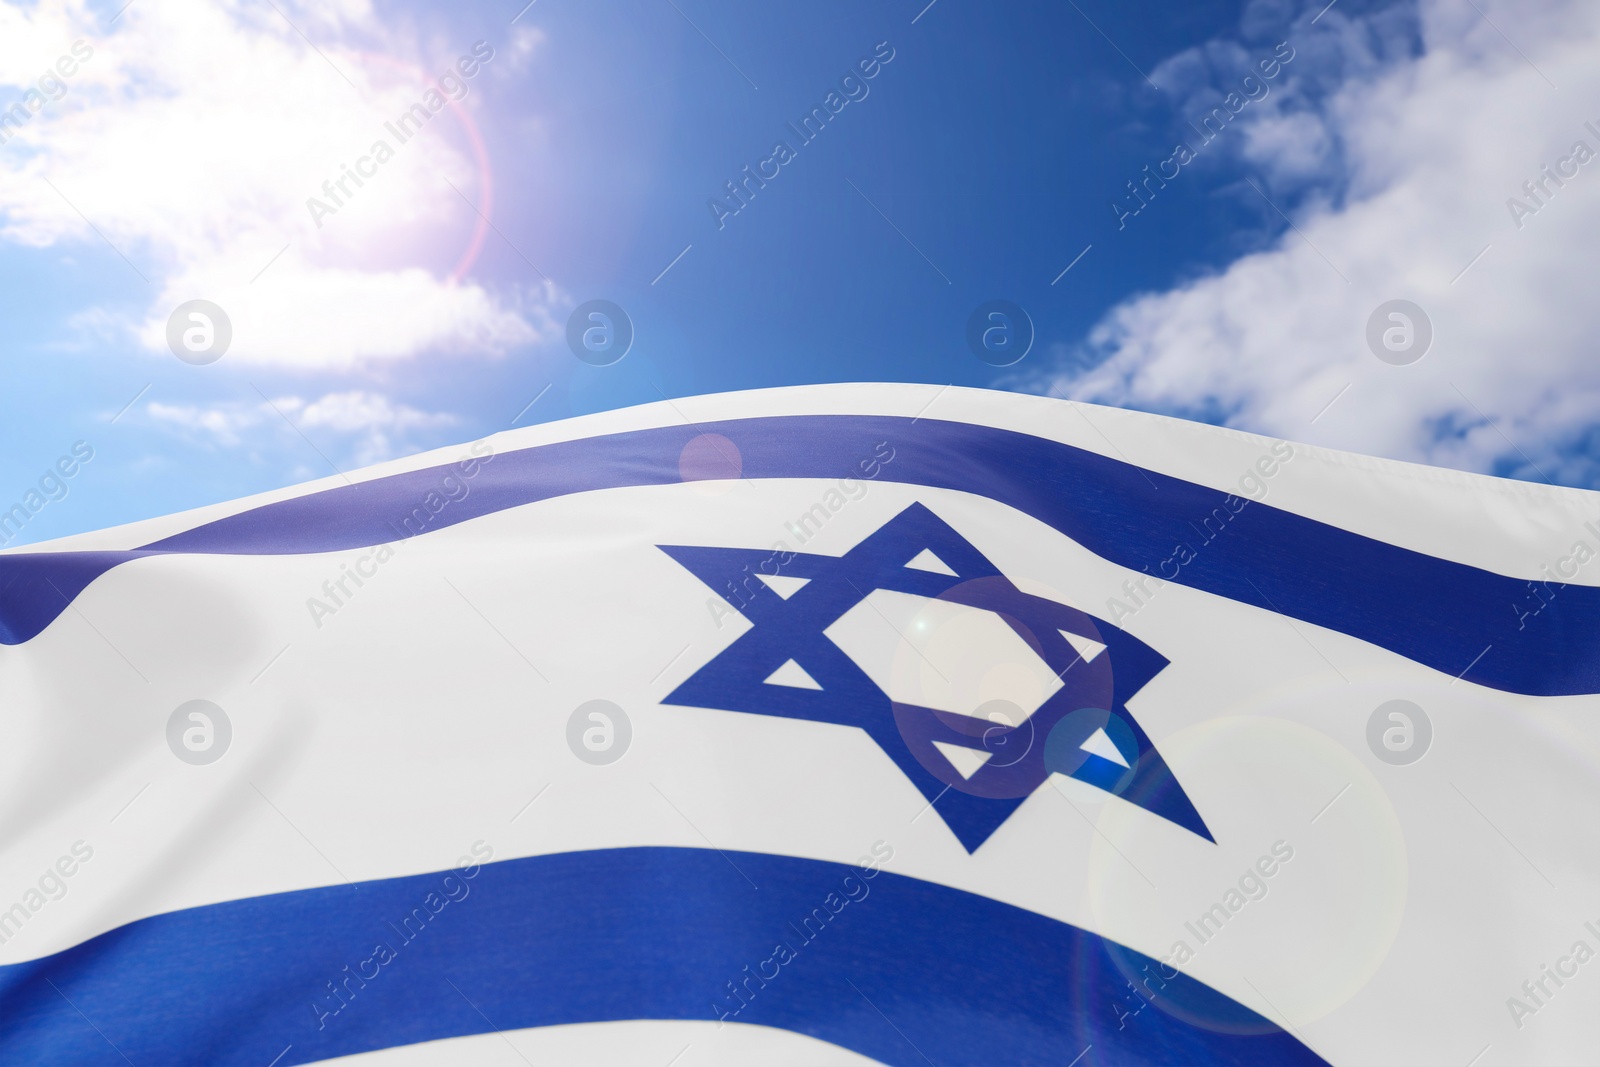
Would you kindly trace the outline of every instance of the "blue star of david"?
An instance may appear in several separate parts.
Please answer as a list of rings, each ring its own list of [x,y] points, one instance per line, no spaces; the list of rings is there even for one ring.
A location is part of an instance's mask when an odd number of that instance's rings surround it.
[[[666,704],[787,717],[863,729],[907,776],[968,851],[975,852],[1052,773],[1061,773],[1104,790],[1210,840],[1215,840],[1154,745],[1127,709],[1126,702],[1169,662],[1148,645],[1107,622],[1057,602],[1022,592],[967,540],[922,504],[912,504],[840,557],[787,552],[788,561],[764,549],[659,546],[748,620],[753,626],[667,696]],[[1056,674],[1062,686],[1021,722],[1012,722],[895,702],[824,631],[876,590],[887,590],[995,612]],[[818,688],[768,681],[793,661]],[[785,597],[760,578],[760,574],[806,581]],[[909,564],[931,552],[943,571]],[[952,760],[954,749],[971,749],[970,758]]]

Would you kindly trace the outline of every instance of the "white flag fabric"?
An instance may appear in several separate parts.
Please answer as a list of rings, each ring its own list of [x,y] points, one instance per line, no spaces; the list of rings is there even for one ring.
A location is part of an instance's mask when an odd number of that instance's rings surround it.
[[[353,1056],[376,1062],[1067,1064],[1572,1064],[1592,1062],[1600,1028],[1600,495],[1370,459],[1160,417],[985,390],[853,384],[682,399],[526,429],[230,504],[0,554],[0,1063],[293,1064]]]

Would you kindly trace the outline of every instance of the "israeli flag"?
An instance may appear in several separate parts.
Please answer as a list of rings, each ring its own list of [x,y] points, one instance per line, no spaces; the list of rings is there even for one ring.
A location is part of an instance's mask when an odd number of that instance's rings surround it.
[[[0,554],[0,1063],[19,1064],[575,1063],[596,1064],[1508,1065],[1593,1063],[1600,1026],[1600,496],[1364,458],[1148,415],[961,388],[860,384],[687,399],[538,426],[236,503]]]

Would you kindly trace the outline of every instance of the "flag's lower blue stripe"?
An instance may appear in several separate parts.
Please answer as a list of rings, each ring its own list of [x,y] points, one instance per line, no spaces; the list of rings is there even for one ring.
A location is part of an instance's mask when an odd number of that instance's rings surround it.
[[[467,869],[244,899],[142,919],[50,957],[0,968],[0,1062],[7,1064],[268,1064],[288,1064],[492,1030],[629,1019],[713,1020],[737,1007],[727,983],[742,984],[749,1003],[732,1019],[804,1033],[894,1064],[1065,1064],[1092,1043],[1094,1064],[1319,1064],[1323,1061],[1275,1025],[1205,986],[1086,931],[987,898],[909,877],[778,855],[669,848],[630,848],[517,859]],[[339,1001],[329,996],[329,981],[346,990]]]
[[[1535,598],[1528,582],[1429,556],[1254,502],[1238,510],[1239,498],[1057,442],[987,426],[882,416],[787,416],[649,429],[540,446],[500,455],[465,479],[450,465],[374,479],[259,507],[128,552],[30,553],[0,556],[0,643],[15,644],[35,637],[94,578],[126,560],[161,553],[306,553],[376,545],[532,502],[584,491],[679,482],[682,449],[701,432],[719,433],[736,444],[745,478],[859,478],[870,469],[878,479],[970,492],[1010,505],[1123,566],[1349,634],[1446,673],[1501,690],[1538,695],[1600,693],[1600,587],[1552,585]],[[462,495],[434,513],[423,504],[431,491],[435,501]],[[892,461],[882,462],[879,441],[894,451]]]

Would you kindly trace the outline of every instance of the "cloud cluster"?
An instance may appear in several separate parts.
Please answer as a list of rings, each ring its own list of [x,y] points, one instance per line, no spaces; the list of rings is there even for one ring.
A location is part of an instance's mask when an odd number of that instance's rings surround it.
[[[1208,419],[1267,434],[1404,459],[1578,485],[1600,485],[1600,361],[1593,356],[1600,304],[1585,294],[1600,226],[1600,166],[1582,166],[1557,184],[1544,175],[1572,170],[1576,141],[1600,152],[1600,86],[1600,8],[1575,2],[1482,0],[1475,6],[1424,0],[1353,18],[1329,9],[1312,25],[1313,11],[1266,31],[1291,40],[1298,52],[1288,83],[1241,120],[1227,158],[1208,160],[1215,173],[1235,177],[1214,194],[1254,206],[1269,231],[1293,220],[1282,234],[1219,270],[1164,291],[1137,295],[1112,309],[1078,345],[1055,345],[1056,368],[1024,385],[1081,399]],[[1415,301],[1433,321],[1433,349],[1413,366],[1393,366],[1376,359],[1366,342],[1367,321],[1377,306],[1393,298]],[[1208,108],[1244,44],[1219,42],[1174,58],[1153,74],[1158,84],[1178,92],[1179,107]],[[1532,217],[1511,209],[1512,197],[1528,202],[1527,182],[1543,204]],[[1255,4],[1247,16],[1265,19],[1273,5]]]
[[[380,394],[359,389],[326,394],[311,401],[295,395],[266,398],[255,404],[235,402],[205,406],[150,401],[144,405],[144,413],[153,423],[193,439],[231,448],[272,432],[297,441],[299,432],[318,437],[335,436],[353,455],[358,466],[378,462],[409,445],[408,432],[451,426],[457,421],[451,414],[424,411],[397,403]]]
[[[230,363],[337,371],[428,353],[490,355],[549,336],[550,286],[504,295],[456,277],[458,264],[483,235],[478,205],[486,207],[493,186],[471,116],[480,96],[445,103],[434,122],[401,145],[384,125],[406,111],[474,42],[435,42],[423,49],[376,16],[367,0],[306,5],[218,0],[174,0],[129,6],[112,23],[77,0],[43,0],[33,7],[0,6],[0,110],[11,105],[76,40],[94,49],[63,96],[35,114],[0,147],[0,240],[40,247],[75,245],[126,258],[129,290],[147,303],[127,333],[150,352],[165,351],[164,324],[173,306],[199,296],[225,307],[235,327]],[[319,229],[305,205],[330,178],[336,181],[381,137],[389,137],[396,155]],[[525,40],[507,44],[507,64],[532,47]]]

